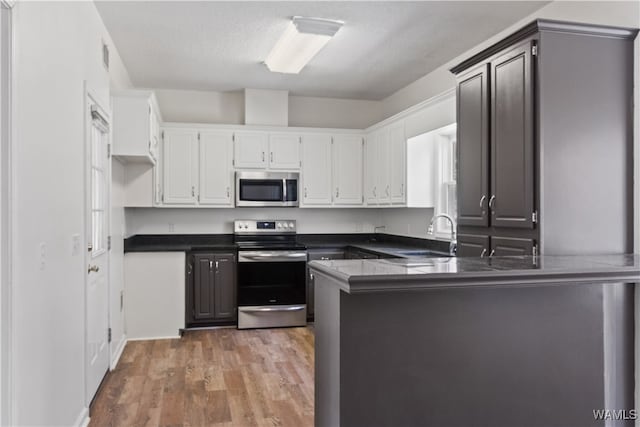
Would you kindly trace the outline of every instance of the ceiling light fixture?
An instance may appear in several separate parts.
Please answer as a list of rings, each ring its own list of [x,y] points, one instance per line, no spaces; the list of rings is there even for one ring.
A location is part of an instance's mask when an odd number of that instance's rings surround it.
[[[344,23],[340,21],[317,18],[310,18],[294,16],[285,31],[271,51],[264,62],[268,69],[273,72],[296,74],[300,72],[306,65],[327,43],[337,32],[341,28]]]

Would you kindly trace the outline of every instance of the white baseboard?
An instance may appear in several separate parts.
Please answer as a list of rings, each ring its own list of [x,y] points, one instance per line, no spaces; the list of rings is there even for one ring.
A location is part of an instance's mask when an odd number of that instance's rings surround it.
[[[114,354],[112,357],[110,369],[113,370],[115,369],[123,352],[126,345],[127,341],[126,335],[123,335],[122,338],[118,344],[118,345]]]
[[[90,419],[89,414],[89,409],[85,407],[86,408],[83,408],[73,425],[77,427],[87,427],[89,424]]]

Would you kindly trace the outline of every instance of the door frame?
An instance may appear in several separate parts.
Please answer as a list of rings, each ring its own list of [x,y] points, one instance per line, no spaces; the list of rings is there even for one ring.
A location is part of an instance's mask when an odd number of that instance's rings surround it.
[[[13,95],[15,91],[14,70],[14,48],[15,44],[12,2],[5,0],[0,0],[0,91],[2,103],[0,107],[0,249],[0,425],[12,425],[15,411],[15,403],[13,389],[13,354],[12,349],[13,339],[12,316],[13,306],[12,283],[12,259],[11,255],[15,249],[12,229],[15,205],[11,202],[15,193],[13,176],[14,176],[13,162],[15,134],[15,128],[12,123],[14,115]]]
[[[87,350],[88,336],[88,314],[87,293],[89,276],[84,269],[91,263],[91,254],[87,249],[91,234],[90,225],[87,220],[88,215],[91,205],[90,191],[91,187],[91,150],[89,146],[92,125],[91,106],[96,105],[106,117],[111,129],[108,134],[108,146],[112,147],[112,115],[110,106],[103,105],[95,91],[91,89],[85,80],[82,100],[84,132],[83,156],[84,160],[84,178],[83,231],[81,242],[81,249],[83,253],[83,269],[84,273],[83,292],[83,317],[84,321],[83,348],[84,353],[83,382],[85,404],[87,409],[95,396],[88,396],[87,384],[88,370]],[[105,163],[109,169],[105,178],[106,190],[105,224],[107,236],[111,236],[111,191],[112,181],[111,155]],[[107,289],[107,320],[108,328],[111,328],[111,303],[110,245],[107,241],[107,249],[104,255],[106,267],[104,271]],[[108,358],[108,373],[111,369],[112,342],[107,342]]]

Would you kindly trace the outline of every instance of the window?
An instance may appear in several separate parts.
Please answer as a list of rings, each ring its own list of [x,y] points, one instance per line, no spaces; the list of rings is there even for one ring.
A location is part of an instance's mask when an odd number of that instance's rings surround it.
[[[92,120],[91,137],[91,236],[92,257],[98,256],[107,249],[107,208],[108,204],[106,199],[107,193],[107,176],[108,166],[107,162],[108,158],[107,148],[108,144],[108,127],[98,119]]]
[[[434,214],[447,214],[456,221],[457,215],[456,181],[457,169],[457,155],[456,124],[440,129],[436,137],[437,151],[439,159],[438,165],[440,169],[436,176],[437,178],[436,188],[438,189],[437,202],[435,207]],[[439,218],[434,225],[435,233],[437,237],[449,238],[452,232],[451,223],[443,218]]]

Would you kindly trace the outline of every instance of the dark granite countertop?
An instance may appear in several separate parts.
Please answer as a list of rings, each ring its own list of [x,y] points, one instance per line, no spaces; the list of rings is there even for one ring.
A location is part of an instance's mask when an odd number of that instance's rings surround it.
[[[299,243],[311,250],[355,248],[383,256],[402,257],[401,251],[424,250],[440,251],[444,254],[448,249],[448,242],[383,234],[361,233],[359,234],[298,234],[297,239]],[[164,235],[134,235],[124,240],[124,252],[173,252],[205,250],[238,250],[233,240],[233,234],[215,234],[203,235],[168,234]]]
[[[509,286],[548,285],[594,281],[599,282],[640,282],[640,255],[578,255],[574,256],[506,257],[478,258],[425,258],[313,261],[308,265],[316,273],[330,277],[343,290],[349,293],[365,293],[370,292],[486,286],[490,287]]]

